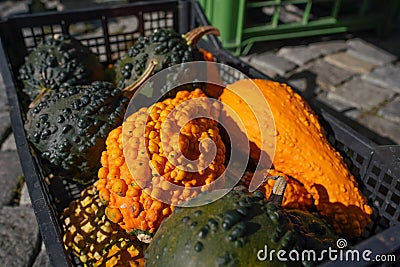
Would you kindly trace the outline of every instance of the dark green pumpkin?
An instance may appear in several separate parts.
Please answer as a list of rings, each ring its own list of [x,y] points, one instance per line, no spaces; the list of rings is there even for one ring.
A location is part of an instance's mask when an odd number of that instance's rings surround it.
[[[140,86],[148,77],[164,69],[180,63],[195,61],[204,60],[203,56],[196,46],[197,41],[203,36],[210,33],[218,35],[219,31],[215,28],[210,26],[204,26],[195,29],[184,35],[179,34],[171,29],[156,29],[151,35],[144,37],[140,37],[133,46],[129,48],[124,56],[116,62],[115,66],[116,80],[117,87],[124,88],[136,83],[136,86]],[[172,94],[165,97],[174,97]]]
[[[146,266],[208,266],[292,266],[313,265],[313,261],[280,262],[275,255],[270,261],[269,254],[270,250],[283,250],[287,251],[296,250],[300,252],[305,249],[312,249],[319,251],[333,245],[337,237],[326,223],[310,213],[305,212],[292,214],[274,201],[265,201],[263,193],[257,191],[250,195],[241,190],[232,190],[228,194],[214,202],[202,206],[186,208],[177,208],[171,216],[165,219],[156,233],[146,252]],[[204,200],[205,195],[190,201]],[[267,246],[267,259],[263,261],[265,254],[265,246]]]
[[[122,91],[114,87],[111,83],[98,81],[88,85],[65,86],[56,91],[52,91],[44,95],[40,102],[33,108],[28,111],[25,126],[28,139],[37,150],[39,155],[50,164],[52,171],[67,175],[82,183],[89,182],[97,177],[97,171],[101,167],[100,162],[101,153],[105,148],[105,140],[111,130],[122,124],[123,118],[129,99],[123,95]]]
[[[19,71],[19,78],[23,84],[23,92],[29,97],[30,101],[34,101],[39,95],[51,90],[57,90],[63,84],[73,85],[84,84],[97,80],[104,80],[104,68],[100,63],[96,55],[91,52],[89,48],[83,45],[77,40],[67,35],[56,35],[51,38],[46,40],[42,40],[26,57],[24,62]]]

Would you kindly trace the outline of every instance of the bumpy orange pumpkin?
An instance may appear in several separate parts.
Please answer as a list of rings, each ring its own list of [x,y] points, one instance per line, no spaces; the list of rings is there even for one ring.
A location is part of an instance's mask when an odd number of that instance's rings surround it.
[[[258,86],[268,103],[273,115],[276,129],[276,149],[272,167],[299,181],[312,196],[315,205],[320,214],[327,218],[339,235],[344,235],[348,237],[358,237],[370,221],[372,210],[368,205],[366,199],[359,190],[354,177],[349,171],[341,156],[328,142],[316,115],[305,101],[288,86],[280,83],[258,79],[243,79],[226,87],[219,99],[236,111],[243,122],[246,129],[249,137],[252,158],[257,160],[261,152],[260,148],[262,147],[261,131],[268,131],[268,127],[273,127],[262,121],[259,125],[252,111],[260,113],[264,107],[256,106],[250,107],[246,105],[238,94],[246,95],[249,89]],[[224,110],[221,116],[227,116]]]
[[[211,185],[225,170],[224,164],[225,158],[225,147],[219,134],[216,120],[210,119],[219,117],[220,106],[210,101],[201,90],[197,89],[191,92],[185,91],[178,92],[175,98],[159,102],[148,108],[143,108],[128,117],[122,126],[115,129],[109,134],[106,142],[107,150],[103,152],[101,160],[102,167],[99,169],[97,186],[101,200],[107,205],[106,212],[108,218],[128,231],[153,233],[159,226],[163,219],[171,214],[174,205],[196,195],[187,188]],[[208,149],[206,140],[212,141],[216,146],[216,156],[207,167],[200,170],[193,166],[193,171],[184,170],[179,167],[185,157],[191,160],[199,159],[198,163],[201,164],[202,160],[201,149]],[[177,126],[179,130],[179,143],[169,142],[168,138],[172,137]],[[171,205],[160,200],[163,195],[171,199]],[[189,120],[191,114],[202,114],[205,116]],[[181,190],[171,190],[171,184],[180,186]],[[193,99],[197,99],[194,105],[184,101]],[[179,157],[175,152],[179,150],[183,153]]]

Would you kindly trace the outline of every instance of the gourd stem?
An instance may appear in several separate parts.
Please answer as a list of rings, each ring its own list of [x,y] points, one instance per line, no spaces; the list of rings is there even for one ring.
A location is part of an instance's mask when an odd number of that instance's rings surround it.
[[[200,26],[190,31],[183,35],[183,37],[187,42],[188,45],[195,45],[202,37],[206,35],[211,34],[218,36],[220,35],[220,32],[216,27],[212,26]]]
[[[275,181],[275,183],[272,189],[272,192],[268,200],[270,202],[272,202],[277,205],[281,205],[283,200],[283,198],[287,183],[284,177],[282,176],[272,176],[267,178],[276,180]]]
[[[43,88],[35,99],[30,103],[29,107],[30,109],[35,107],[40,101],[45,94],[51,90],[47,88]]]
[[[150,63],[146,68],[142,75],[136,81],[129,85],[125,87],[122,91],[128,98],[131,98],[136,91],[152,74],[155,68],[158,63],[156,59],[152,59],[150,62]]]

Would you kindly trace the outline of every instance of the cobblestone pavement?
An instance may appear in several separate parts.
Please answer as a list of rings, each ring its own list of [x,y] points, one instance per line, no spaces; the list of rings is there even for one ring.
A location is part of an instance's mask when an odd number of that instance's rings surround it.
[[[280,41],[256,44],[248,56],[241,58],[274,79],[286,82],[300,90],[304,96],[320,100],[350,119],[350,126],[363,126],[365,131],[360,132],[379,144],[400,144],[400,28],[390,38],[379,39],[371,33],[345,34],[295,40]],[[2,85],[0,91],[0,261],[6,266],[49,266],[49,262],[42,242],[27,190],[25,185],[10,122],[5,91]],[[27,1],[0,1],[0,12],[3,17],[15,13],[28,12]],[[53,7],[57,7],[57,2],[52,1]]]

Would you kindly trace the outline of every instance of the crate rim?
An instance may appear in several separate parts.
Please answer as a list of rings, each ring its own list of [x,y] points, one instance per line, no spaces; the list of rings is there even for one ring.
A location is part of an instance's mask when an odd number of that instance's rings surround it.
[[[128,7],[133,7],[138,6],[140,7],[148,5],[167,4],[182,2],[193,1],[191,0],[154,0],[148,1],[143,0],[127,3],[123,3],[108,5],[103,5],[74,9],[58,11],[50,11],[35,13],[19,13],[13,14],[7,17],[0,17],[0,23],[8,21],[19,20],[27,18],[33,18],[50,17],[55,16],[64,18],[65,17],[73,15],[87,14],[89,13],[90,15],[107,10],[114,10],[119,13]]]

